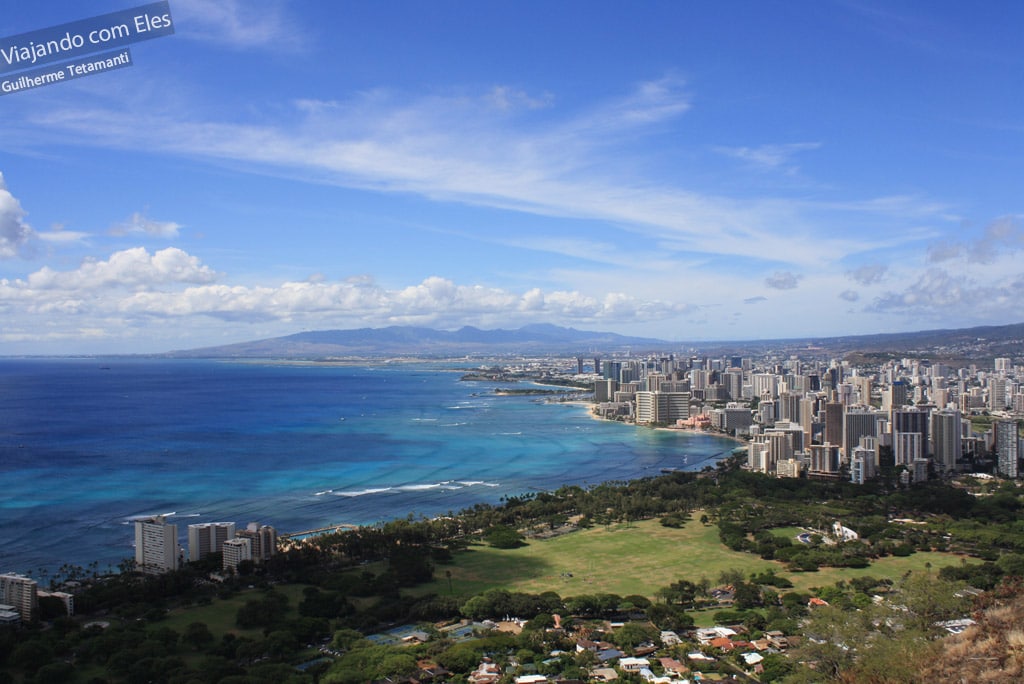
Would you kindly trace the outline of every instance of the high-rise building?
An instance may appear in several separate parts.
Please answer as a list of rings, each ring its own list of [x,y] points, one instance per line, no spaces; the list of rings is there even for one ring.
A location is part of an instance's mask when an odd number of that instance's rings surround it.
[[[649,373],[645,380],[646,390],[650,392],[660,392],[662,383],[666,380],[665,374],[657,373]]]
[[[875,477],[875,455],[873,450],[859,446],[854,448],[850,461],[850,482],[857,484],[862,484]]]
[[[222,561],[222,568],[236,570],[241,561],[253,561],[252,546],[252,540],[248,537],[237,537],[225,541],[222,547],[223,558]]]
[[[659,414],[659,404],[657,400],[657,393],[648,391],[640,391],[635,393],[635,422],[638,424],[648,424],[661,422]]]
[[[38,607],[38,589],[36,580],[14,573],[0,574],[0,604],[11,606],[18,614],[22,622],[30,622],[35,618]]]
[[[941,471],[947,473],[956,471],[958,462],[962,456],[962,436],[963,432],[961,412],[957,410],[937,410],[932,413],[931,420],[931,439],[935,465]]]
[[[748,443],[747,450],[747,465],[750,470],[756,472],[767,473],[769,447],[765,435],[757,435]]]
[[[212,553],[221,553],[224,542],[235,536],[235,522],[216,522],[188,525],[188,538],[189,558],[190,562],[195,562]]]
[[[872,385],[870,377],[857,375],[850,378],[850,384],[854,387],[857,402],[864,404],[870,404],[871,400],[871,389]]]
[[[622,367],[622,363],[618,361],[608,361],[605,362],[601,373],[603,378],[609,380],[613,380],[617,382],[620,380],[620,374]]]
[[[994,425],[995,442],[994,446],[997,457],[997,466],[999,474],[1009,478],[1018,478],[1018,454],[1019,440],[1016,420],[997,420]]]
[[[798,423],[801,421],[801,403],[802,395],[789,392],[784,392],[779,394],[779,413],[778,420],[787,421]]]
[[[852,409],[844,414],[842,450],[843,457],[847,463],[851,458],[854,450],[863,436],[878,436],[878,420],[885,415],[866,408]]]
[[[273,527],[252,522],[247,525],[246,529],[236,531],[236,537],[248,538],[251,543],[252,560],[259,565],[277,553],[277,532]]]
[[[893,410],[891,414],[892,433],[918,433],[921,437],[921,447],[922,451],[919,457],[926,457],[929,453],[929,431],[930,412],[913,407],[906,407]]]
[[[900,408],[907,404],[910,395],[908,383],[902,381],[895,381],[882,393],[882,408],[885,412]]]
[[[831,401],[825,404],[825,426],[824,441],[832,444],[839,445],[843,443],[843,424],[845,408],[840,402]]]
[[[726,409],[719,409],[720,413],[712,413],[713,417],[719,414],[721,419],[719,427],[726,432],[730,434],[736,434],[749,432],[749,429],[753,422],[752,414],[750,409],[742,406],[735,405],[727,405]]]
[[[837,475],[840,471],[840,467],[839,446],[828,443],[823,444],[809,446],[810,458],[810,463],[808,471],[809,476],[827,477]]]
[[[913,461],[909,470],[910,476],[910,480],[913,482],[925,482],[928,478],[928,459],[921,458]]]
[[[1001,411],[1005,409],[1008,403],[1007,396],[1007,379],[1000,377],[990,377],[988,380],[988,393],[989,409],[993,411]]]
[[[677,379],[679,380],[666,380],[661,383],[661,392],[683,392],[690,393],[690,385],[689,380]]]
[[[772,427],[765,430],[765,434],[781,433],[787,435],[793,453],[803,452],[805,448],[804,433],[803,428],[797,423],[790,421],[776,421]]]
[[[777,462],[776,464],[776,474],[778,477],[791,478],[799,478],[803,472],[804,462],[796,458],[793,458]]]
[[[158,574],[178,569],[180,565],[177,525],[166,523],[164,516],[156,516],[147,518],[135,520],[135,560],[137,568],[144,573],[153,574]]]
[[[618,386],[617,381],[608,379],[601,379],[594,382],[594,401],[597,403],[611,401]]]
[[[754,395],[760,399],[775,399],[777,395],[778,385],[778,379],[776,375],[768,373],[756,373],[751,375],[751,380],[753,387]]]
[[[915,460],[924,458],[923,442],[921,434],[917,432],[895,432],[893,436],[893,448],[895,463],[896,466],[911,466]]]
[[[807,445],[811,444],[814,438],[817,424],[816,422],[817,412],[817,399],[813,396],[806,396],[800,399],[800,408],[799,413],[801,426],[804,431],[804,444]]]
[[[618,381],[619,379],[620,384],[639,382],[641,377],[639,368],[635,364],[635,362],[629,362],[628,365],[624,365],[620,367]]]
[[[636,415],[635,420],[637,424],[665,423],[674,423],[678,420],[685,420],[689,418],[689,403],[691,396],[689,392],[677,392],[644,391],[635,393]]]
[[[788,460],[793,458],[794,452],[791,437],[784,432],[771,432],[766,434],[768,449],[765,465],[766,472],[773,472],[776,468],[776,464],[782,460]]]
[[[722,383],[725,387],[729,395],[730,400],[737,401],[742,398],[743,376],[742,370],[735,368],[725,371],[722,375]]]
[[[53,592],[38,590],[38,596],[40,599],[49,598],[53,598],[58,600],[63,604],[66,616],[73,616],[75,612],[74,595],[66,592],[54,591]]]

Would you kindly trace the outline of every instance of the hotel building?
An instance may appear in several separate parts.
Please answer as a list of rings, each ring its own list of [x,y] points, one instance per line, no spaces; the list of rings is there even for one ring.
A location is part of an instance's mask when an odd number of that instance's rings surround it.
[[[0,604],[11,607],[19,616],[22,622],[30,622],[34,619],[38,606],[38,597],[37,582],[27,577],[13,573],[0,574]]]
[[[166,523],[163,515],[135,520],[135,560],[137,569],[148,574],[159,574],[178,569],[182,563],[179,551],[177,525]]]

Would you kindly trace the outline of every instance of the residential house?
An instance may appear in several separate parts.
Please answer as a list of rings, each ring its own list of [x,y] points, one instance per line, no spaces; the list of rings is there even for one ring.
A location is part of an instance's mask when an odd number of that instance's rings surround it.
[[[737,632],[731,628],[719,626],[708,628],[701,628],[696,631],[696,638],[701,645],[709,645],[713,639],[721,637],[729,637],[736,636]]]
[[[689,672],[689,668],[679,661],[668,657],[659,658],[659,663],[665,672],[675,677],[681,677]]]
[[[502,673],[499,667],[488,658],[484,658],[477,668],[468,676],[467,681],[471,684],[495,684],[501,677]]]
[[[640,670],[651,667],[648,658],[626,657],[621,657],[618,663],[618,667],[625,672],[640,672]]]
[[[675,646],[681,643],[681,639],[677,633],[673,631],[662,631],[660,634],[660,641],[667,647]]]
[[[741,656],[748,667],[752,667],[760,663],[764,660],[764,656],[758,653],[753,652],[741,654]]]
[[[673,684],[673,679],[669,676],[658,676],[653,673],[653,671],[647,668],[640,669],[639,675],[641,679],[649,684]]]
[[[708,644],[710,647],[728,651],[734,649],[734,643],[730,637],[723,636],[712,639]]]
[[[538,674],[531,674],[527,675],[519,676],[514,679],[515,684],[542,684],[548,681],[546,676]]]

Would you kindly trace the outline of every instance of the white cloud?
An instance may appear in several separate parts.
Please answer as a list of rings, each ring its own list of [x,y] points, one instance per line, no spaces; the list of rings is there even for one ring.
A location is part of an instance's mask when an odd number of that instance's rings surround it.
[[[926,253],[926,260],[930,263],[939,263],[957,258],[963,254],[963,249],[962,245],[948,241],[940,241],[929,246]]]
[[[992,288],[978,288],[962,278],[957,277],[940,268],[931,268],[922,274],[902,292],[888,292],[877,298],[871,308],[878,311],[893,311],[906,310],[933,311],[937,309],[957,310],[970,298],[978,297],[988,299],[993,293]]]
[[[901,291],[888,291],[877,297],[867,309],[872,312],[898,314],[910,321],[948,321],[953,317],[964,325],[996,321],[1008,322],[1021,319],[1024,315],[1024,274],[1018,270],[1014,278],[994,278],[983,271],[976,272],[977,277],[965,276],[943,268],[933,267],[918,276],[916,280]]]
[[[525,235],[514,240],[498,230],[481,230],[473,239],[498,244],[505,240],[525,248],[617,266],[680,272],[710,269],[718,254],[747,259],[756,266],[767,262],[790,276],[765,280],[768,287],[792,290],[801,281],[790,273],[843,273],[846,261],[861,253],[890,254],[938,234],[929,223],[948,220],[949,206],[922,196],[906,195],[853,199],[795,196],[717,195],[692,189],[684,173],[667,180],[646,171],[651,148],[661,148],[659,134],[690,110],[693,100],[682,81],[670,77],[642,83],[620,97],[577,109],[560,99],[501,85],[478,91],[414,96],[385,89],[368,90],[339,100],[293,99],[291,107],[239,113],[239,122],[214,121],[180,107],[141,106],[132,111],[82,106],[40,113],[32,122],[33,129],[67,135],[66,142],[179,155],[253,172],[371,191],[412,193],[433,201],[454,202],[546,216],[602,222],[593,240],[568,235]],[[751,161],[784,167],[798,154],[818,148],[819,143],[755,146],[733,152]],[[581,288],[580,280],[563,279],[557,288]],[[700,145],[682,154],[707,152]],[[544,282],[554,282],[553,274],[543,274]]]
[[[169,221],[158,221],[151,219],[140,212],[135,212],[125,221],[115,225],[110,230],[110,234],[120,236],[136,233],[140,233],[159,238],[177,238],[182,225]]]
[[[551,216],[600,220],[681,252],[736,255],[820,267],[822,254],[849,255],[921,238],[914,231],[879,230],[888,218],[904,228],[906,217],[933,217],[940,205],[907,196],[842,202],[821,202],[804,199],[720,197],[648,180],[636,168],[644,159],[627,146],[650,137],[691,108],[690,98],[677,78],[644,82],[622,97],[571,114],[551,106],[541,119],[523,121],[515,109],[500,112],[493,104],[495,90],[482,97],[436,95],[412,98],[384,90],[365,91],[344,101],[297,100],[289,114],[268,113],[260,123],[224,123],[157,114],[154,107],[131,112],[81,107],[39,115],[33,125],[75,134],[74,142],[137,149],[142,131],[161,131],[161,136],[146,136],[145,145],[151,151],[191,156],[241,166],[250,172],[307,176],[310,181],[383,192],[411,192],[428,198]],[[876,227],[872,233],[821,230],[836,215]],[[511,88],[498,97],[514,101]],[[792,239],[777,240],[781,230]]]
[[[42,268],[23,279],[0,281],[0,306],[10,323],[5,331],[12,341],[30,333],[32,319],[47,320],[46,330],[39,328],[40,339],[57,339],[56,325],[73,338],[75,330],[127,330],[153,325],[153,320],[189,321],[169,328],[202,327],[202,318],[240,325],[266,323],[311,327],[350,327],[416,323],[439,326],[528,324],[540,321],[583,323],[652,322],[690,311],[692,307],[659,300],[643,300],[616,292],[594,297],[577,291],[530,289],[524,292],[474,285],[464,285],[436,276],[408,286],[388,289],[364,275],[333,282],[317,276],[306,281],[254,286],[218,282],[218,275],[194,256],[174,247],[150,253],[142,247],[116,252],[105,260],[87,259],[75,270],[64,271]]]
[[[791,143],[789,144],[769,144],[752,147],[732,147],[720,146],[714,148],[717,152],[740,160],[754,168],[764,170],[776,170],[780,169],[790,174],[798,172],[798,167],[790,162],[794,156],[805,151],[815,150],[821,147],[820,143]]]
[[[867,286],[881,282],[888,272],[888,266],[880,264],[872,264],[862,266],[858,268],[847,272],[848,277],[862,285]]]
[[[154,286],[169,283],[207,283],[216,279],[216,274],[194,257],[177,248],[169,248],[150,254],[143,248],[134,248],[114,253],[106,262],[88,258],[76,271],[58,271],[45,267],[29,275],[24,281],[2,282],[17,289],[36,291],[81,292],[110,288],[147,289]]]
[[[855,302],[859,300],[860,296],[858,292],[851,290],[845,290],[839,294],[839,297],[844,300],[850,302]]]
[[[538,97],[532,96],[523,90],[506,86],[499,85],[494,87],[484,97],[484,101],[492,107],[502,111],[510,111],[524,108],[532,110],[545,108],[551,105],[554,97],[548,92]]]
[[[10,192],[7,187],[2,173],[0,173],[0,258],[11,258],[20,254],[28,245],[34,233],[30,226],[24,220],[26,213],[22,208],[19,201]]]
[[[797,287],[802,276],[786,271],[777,271],[771,276],[765,278],[764,283],[766,287],[779,290],[791,290]]]
[[[445,278],[430,277],[418,284],[392,290],[382,288],[371,282],[288,282],[272,287],[231,286],[218,284],[190,287],[181,292],[138,292],[120,301],[119,309],[122,313],[155,316],[184,316],[201,315],[236,320],[278,320],[317,319],[375,325],[414,321],[453,325],[476,324],[490,316],[494,321],[520,320],[527,322],[545,319],[584,321],[611,320],[653,320],[684,311],[687,307],[664,302],[638,300],[620,293],[611,293],[600,299],[569,291],[543,292],[536,288],[520,294],[506,290],[475,285],[459,285]]]
[[[1021,224],[1021,216],[1005,216],[992,221],[986,228],[981,238],[968,245],[968,260],[973,263],[988,264],[994,262],[1000,253],[1013,253],[1024,247],[1024,231]]]
[[[997,218],[988,224],[980,237],[962,242],[956,242],[947,240],[934,243],[928,247],[927,258],[928,263],[940,263],[964,257],[969,264],[992,264],[1001,254],[1012,254],[1024,248],[1024,229],[1021,216],[1009,215]]]
[[[79,243],[85,243],[91,235],[87,232],[67,230],[61,225],[55,225],[48,231],[37,232],[35,236],[40,240],[51,244],[64,245]]]
[[[286,12],[284,4],[271,0],[175,0],[171,7],[177,35],[207,42],[229,49],[246,49],[266,47],[277,49],[293,49],[302,43],[297,36],[302,35]]]

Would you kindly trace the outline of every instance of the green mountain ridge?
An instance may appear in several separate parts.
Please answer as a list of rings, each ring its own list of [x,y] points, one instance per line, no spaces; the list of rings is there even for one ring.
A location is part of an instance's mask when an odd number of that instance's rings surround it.
[[[336,356],[372,356],[395,355],[447,356],[481,354],[540,354],[595,355],[629,351],[633,353],[656,352],[676,352],[714,354],[757,354],[769,351],[803,351],[833,354],[926,354],[937,358],[956,359],[990,358],[994,356],[1019,357],[1024,346],[1024,322],[1006,325],[848,336],[750,340],[688,342],[629,336],[611,332],[589,331],[546,324],[527,325],[517,329],[484,329],[468,326],[452,331],[413,326],[307,331],[285,336],[218,346],[170,352],[164,356],[183,358],[216,357],[253,358],[318,358]]]

